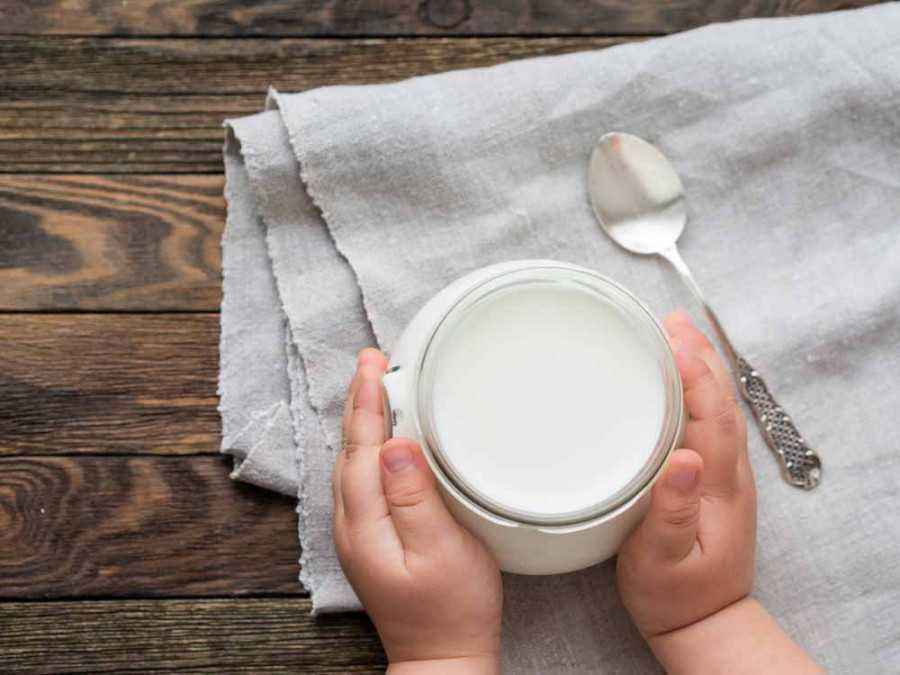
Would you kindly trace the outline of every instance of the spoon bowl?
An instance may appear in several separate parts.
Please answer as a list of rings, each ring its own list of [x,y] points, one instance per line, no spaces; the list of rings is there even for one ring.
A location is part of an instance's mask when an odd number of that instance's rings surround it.
[[[659,150],[648,142],[630,134],[616,132],[604,135],[593,150],[589,165],[590,201],[599,223],[615,242],[629,251],[640,254],[658,254],[673,247],[684,229],[687,217],[683,185],[673,166]]]

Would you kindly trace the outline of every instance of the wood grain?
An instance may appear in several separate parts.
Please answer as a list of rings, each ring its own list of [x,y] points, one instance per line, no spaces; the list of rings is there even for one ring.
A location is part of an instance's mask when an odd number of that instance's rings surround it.
[[[311,618],[308,598],[275,599],[161,600],[31,603],[0,603],[0,672],[41,673],[71,672],[102,673],[129,671],[137,666],[144,672],[258,672],[382,672],[386,660],[371,623],[360,613]]]
[[[88,596],[117,597],[227,595],[258,593],[300,594],[297,537],[293,500],[234,482],[229,477],[230,466],[224,457],[0,457],[0,597],[22,599]]]
[[[268,0],[251,3],[244,0],[196,0],[176,3],[163,0],[130,0],[121,3],[102,0],[7,0],[0,9],[3,32],[30,34],[134,35],[278,36],[379,35],[462,35],[507,34],[537,35],[550,33],[615,35],[668,33],[708,23],[755,16],[787,16],[872,4],[872,0],[736,0],[659,2],[655,0],[594,0],[590,2],[563,0],[370,0],[352,2],[336,0]]]
[[[604,47],[623,41],[611,38],[330,40],[284,39],[263,40],[8,38],[0,40],[0,173],[200,173],[221,172],[222,120],[261,111],[269,84],[287,93],[327,85],[382,82],[458,68],[486,66],[513,59]]]
[[[0,454],[115,453],[193,454],[217,452],[219,441],[219,422],[216,393],[218,365],[219,316],[215,315],[168,314],[160,315],[80,314],[58,315],[0,315]]]
[[[225,219],[225,205],[222,196],[223,180],[217,176],[28,176],[0,175],[0,311],[19,310],[217,310],[220,302],[221,234]]]

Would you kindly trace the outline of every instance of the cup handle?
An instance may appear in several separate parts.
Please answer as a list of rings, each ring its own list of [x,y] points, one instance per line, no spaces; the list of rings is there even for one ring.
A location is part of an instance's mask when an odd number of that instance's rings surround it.
[[[392,365],[383,376],[383,397],[386,438],[391,438],[398,435],[398,427],[406,417],[405,412],[406,403],[403,368],[398,365]]]

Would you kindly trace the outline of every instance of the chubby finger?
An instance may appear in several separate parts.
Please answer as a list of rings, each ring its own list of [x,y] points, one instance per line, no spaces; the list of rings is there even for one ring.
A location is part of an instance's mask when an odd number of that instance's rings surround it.
[[[345,412],[343,431],[344,444],[380,444],[386,440],[388,432],[385,422],[384,399],[382,379],[383,371],[375,366],[366,364],[359,367],[351,385],[351,395],[348,402],[348,408]]]
[[[384,416],[382,375],[383,371],[380,365],[360,363],[352,384],[345,414],[343,446],[338,458],[335,472],[336,498],[340,498],[343,517],[352,524],[375,520],[388,514],[381,484],[379,461],[379,453],[387,434]]]
[[[743,422],[734,399],[726,394],[718,384],[713,373],[705,361],[692,353],[682,351],[676,354],[676,361],[684,387],[684,398],[689,417],[685,430],[684,443],[700,454],[704,462],[704,485],[712,489],[714,493],[728,493],[736,486],[737,468],[742,439],[740,429]]]
[[[351,381],[345,403],[342,424],[342,431],[345,442],[351,430],[350,425],[354,415],[355,401],[360,389],[364,383],[376,377],[379,382],[388,365],[387,359],[379,350],[372,348],[365,348],[359,354],[357,360],[357,370]],[[371,391],[367,392],[371,399]]]
[[[676,351],[687,351],[695,354],[706,362],[720,387],[730,396],[734,397],[734,388],[733,379],[728,369],[711,342],[694,324],[688,315],[682,310],[677,310],[665,317],[664,324]]]
[[[733,403],[722,389],[707,362],[694,353],[686,351],[678,351],[674,357],[683,383],[685,404],[692,419],[699,420],[709,419],[731,409]]]
[[[448,511],[437,489],[436,481],[418,444],[408,439],[398,438],[387,441],[381,452],[381,467],[384,492],[393,523],[405,551],[423,556],[432,550],[459,527]]]
[[[682,560],[690,554],[696,544],[700,511],[700,479],[704,469],[704,461],[698,453],[687,449],[680,449],[673,452],[667,463],[664,474],[653,488],[650,509],[641,526],[640,536],[650,550],[660,559],[676,562]]]
[[[723,360],[710,341],[692,322],[686,313],[682,310],[677,310],[666,318],[666,327],[676,352],[688,352],[696,355],[707,365],[714,376],[726,401],[731,403],[736,413],[739,452],[746,456],[746,423],[737,398],[734,380],[730,371]]]

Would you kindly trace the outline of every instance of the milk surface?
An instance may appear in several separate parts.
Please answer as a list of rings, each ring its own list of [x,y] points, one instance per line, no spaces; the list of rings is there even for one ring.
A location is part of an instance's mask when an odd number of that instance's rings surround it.
[[[433,424],[444,454],[471,488],[509,509],[546,517],[587,509],[619,490],[640,471],[652,454],[664,420],[665,392],[657,354],[619,309],[592,293],[567,284],[522,285],[491,294],[474,306],[437,346],[433,386]]]

